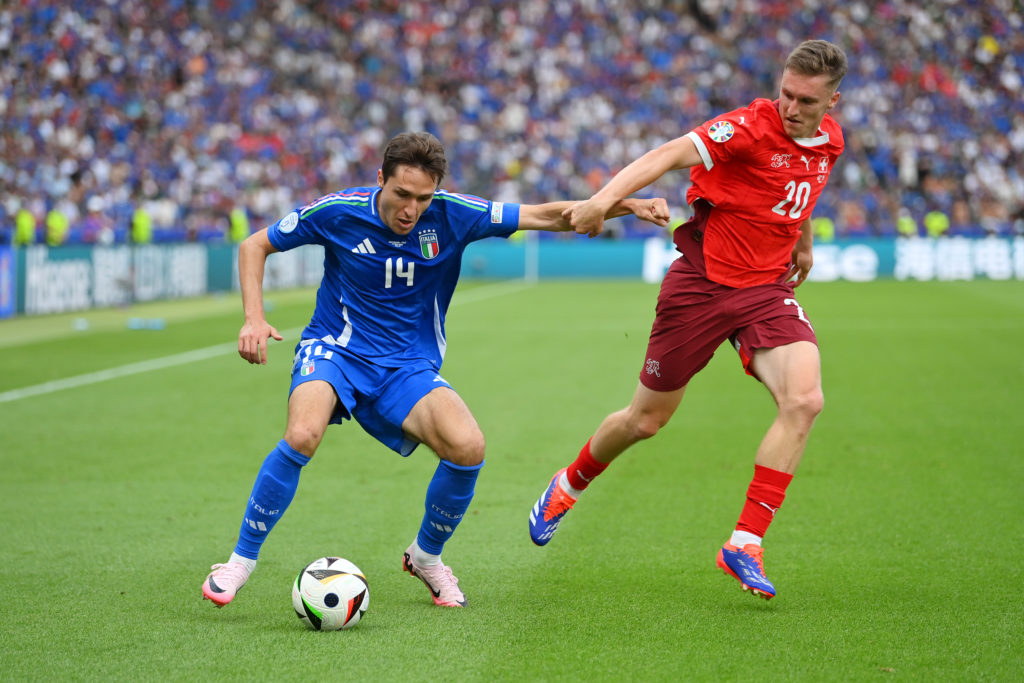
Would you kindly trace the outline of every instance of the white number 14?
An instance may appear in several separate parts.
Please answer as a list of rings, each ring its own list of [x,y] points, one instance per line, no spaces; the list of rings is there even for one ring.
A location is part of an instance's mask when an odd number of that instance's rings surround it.
[[[395,277],[405,278],[407,286],[413,286],[414,276],[414,269],[415,263],[409,263],[407,269],[404,269],[402,257],[398,257],[393,265],[393,258],[386,259],[385,288],[391,288],[393,279],[393,269]]]

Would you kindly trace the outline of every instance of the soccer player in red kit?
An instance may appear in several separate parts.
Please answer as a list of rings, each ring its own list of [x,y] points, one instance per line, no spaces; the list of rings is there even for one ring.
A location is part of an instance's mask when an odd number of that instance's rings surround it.
[[[777,405],[777,415],[757,450],[753,476],[734,533],[718,552],[717,565],[754,594],[769,600],[777,593],[764,572],[761,543],[802,457],[811,427],[823,406],[819,355],[814,330],[793,293],[812,267],[811,213],[844,146],[841,128],[827,113],[839,101],[838,85],[848,69],[844,51],[827,41],[813,40],[800,44],[786,59],[777,101],[762,99],[714,119],[634,160],[590,199],[575,205],[566,213],[577,232],[598,235],[609,207],[673,170],[690,168],[691,186],[686,194],[695,216],[674,231],[674,243],[683,256],[674,262],[663,280],[640,382],[628,407],[607,416],[573,462],[556,473],[530,513],[530,535],[535,544],[545,546],[586,487],[620,454],[637,441],[654,436],[676,411],[690,379],[708,363],[717,347],[728,338],[735,347],[747,372],[765,385]]]

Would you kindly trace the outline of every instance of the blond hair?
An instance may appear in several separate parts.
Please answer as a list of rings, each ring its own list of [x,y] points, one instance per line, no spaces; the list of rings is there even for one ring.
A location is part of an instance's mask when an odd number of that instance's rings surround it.
[[[834,44],[823,40],[807,40],[796,47],[787,58],[784,68],[795,73],[807,76],[828,75],[830,88],[835,91],[848,70],[847,60],[844,51]]]

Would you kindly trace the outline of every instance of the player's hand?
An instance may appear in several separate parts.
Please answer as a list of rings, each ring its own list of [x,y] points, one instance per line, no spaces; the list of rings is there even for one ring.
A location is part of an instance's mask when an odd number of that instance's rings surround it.
[[[563,216],[578,234],[586,234],[590,237],[596,237],[602,232],[605,217],[608,209],[600,205],[595,200],[591,199],[574,204],[563,212]]]
[[[268,345],[270,337],[280,342],[283,338],[273,326],[264,321],[247,321],[240,330],[238,350],[240,356],[251,364],[266,364],[268,356]]]
[[[798,250],[793,251],[793,261],[787,273],[785,280],[787,282],[792,280],[795,276],[794,287],[798,286],[806,280],[813,265],[813,256],[811,250]]]
[[[664,227],[668,225],[670,218],[670,210],[666,200],[663,198],[654,198],[652,199],[633,199],[629,200],[627,205],[637,218]]]

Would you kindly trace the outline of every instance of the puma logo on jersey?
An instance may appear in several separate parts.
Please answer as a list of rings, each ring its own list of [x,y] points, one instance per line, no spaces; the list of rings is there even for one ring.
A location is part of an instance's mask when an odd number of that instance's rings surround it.
[[[809,166],[811,159],[805,156],[806,155],[801,155],[801,160],[805,165],[805,170],[810,171]]]
[[[354,253],[371,254],[376,253],[374,248],[367,237],[355,247],[350,250]]]

